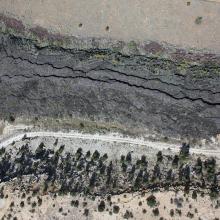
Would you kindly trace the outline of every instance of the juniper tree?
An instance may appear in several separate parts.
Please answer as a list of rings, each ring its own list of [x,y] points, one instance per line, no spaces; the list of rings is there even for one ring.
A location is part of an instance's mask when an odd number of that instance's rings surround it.
[[[89,182],[89,184],[92,188],[95,184],[96,178],[96,174],[97,173],[93,172]]]
[[[183,143],[180,149],[180,156],[184,157],[188,157],[189,155],[190,145],[185,143]]]
[[[98,206],[98,210],[99,212],[103,212],[105,209],[105,202],[102,200]]]
[[[172,162],[172,166],[178,166],[179,160],[179,156],[177,155],[175,155],[173,161]]]
[[[100,154],[96,149],[93,154],[92,158],[95,160],[99,159],[100,155]]]
[[[161,151],[158,151],[157,156],[157,162],[161,162],[163,160],[163,156]]]
[[[129,162],[131,162],[132,158],[131,153],[129,152],[126,157],[126,161]]]

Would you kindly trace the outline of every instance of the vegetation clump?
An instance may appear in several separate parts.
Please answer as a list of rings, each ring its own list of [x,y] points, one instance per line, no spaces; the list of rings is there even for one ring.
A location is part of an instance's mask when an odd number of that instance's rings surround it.
[[[119,206],[115,205],[113,207],[113,212],[114,214],[118,214],[120,209]]]
[[[103,212],[105,209],[105,202],[102,200],[98,206],[98,210],[99,212]]]
[[[147,202],[148,206],[153,207],[157,205],[156,197],[154,195],[150,195],[147,199]]]
[[[96,149],[92,155],[90,151],[84,152],[80,146],[76,152],[68,152],[62,144],[58,145],[58,139],[55,149],[51,149],[41,142],[35,151],[31,148],[29,139],[25,139],[23,145],[18,148],[13,148],[13,154],[4,148],[0,148],[0,184],[18,178],[24,181],[24,177],[31,177],[26,187],[28,191],[35,182],[41,182],[41,186],[31,191],[33,196],[48,193],[54,193],[54,195],[64,195],[69,193],[73,195],[81,194],[94,196],[95,195],[107,196],[113,194],[120,194],[124,192],[131,192],[148,190],[152,190],[160,188],[169,189],[169,187],[183,187],[186,193],[190,192],[191,187],[198,190],[192,192],[192,198],[197,199],[197,191],[202,191],[205,189],[210,189],[209,193],[211,197],[217,197],[219,194],[219,167],[214,158],[201,159],[201,157],[196,158],[196,160],[188,160],[191,158],[189,145],[184,143],[181,147],[179,154],[174,155],[165,155],[160,150],[157,154],[155,163],[149,163],[145,155],[143,155],[139,158],[132,157],[131,151],[126,156],[121,155],[118,162],[117,158],[110,160],[110,158],[106,153],[102,155]],[[147,198],[147,204],[151,207],[157,206],[156,196],[152,195]],[[42,205],[42,199],[38,196],[37,205]],[[26,197],[25,191],[22,190],[21,200]],[[0,193],[1,198],[5,197],[3,190],[1,188]],[[72,200],[71,205],[78,206],[78,202]],[[27,199],[28,204],[32,204],[29,195]],[[178,209],[181,203],[176,202]]]

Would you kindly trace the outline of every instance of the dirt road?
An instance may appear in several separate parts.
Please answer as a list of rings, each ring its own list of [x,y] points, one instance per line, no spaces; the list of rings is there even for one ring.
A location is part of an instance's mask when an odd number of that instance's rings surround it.
[[[85,134],[77,132],[66,133],[62,132],[25,132],[27,133],[22,133],[9,137],[0,143],[0,148],[5,147],[6,147],[12,143],[21,140],[24,136],[25,134],[27,138],[40,137],[47,137],[62,138],[75,139],[94,140],[106,142],[120,143],[124,143],[136,145],[139,145],[160,150],[165,150],[169,149],[174,152],[179,152],[179,146],[176,144],[167,143],[161,142],[157,142],[146,140],[139,138],[122,137],[116,134],[111,134],[113,135],[107,134],[102,135],[98,134]],[[191,148],[190,151],[192,153],[199,154],[203,154],[209,156],[211,156],[220,157],[220,150],[213,150],[205,149]]]

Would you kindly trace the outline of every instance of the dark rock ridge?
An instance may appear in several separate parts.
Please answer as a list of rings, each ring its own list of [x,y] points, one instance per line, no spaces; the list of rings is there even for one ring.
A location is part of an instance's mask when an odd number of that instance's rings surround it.
[[[196,137],[197,138],[214,136],[220,133],[220,70],[219,59],[203,61],[189,62],[147,55],[124,54],[111,48],[103,49],[98,48],[84,49],[65,49],[61,47],[50,46],[40,47],[33,41],[25,38],[5,34],[1,34],[0,39],[0,118],[5,119],[11,116],[16,117],[22,116],[29,117],[41,116],[48,117],[77,117],[110,122],[117,122],[128,127],[146,128],[164,135],[177,137],[182,136]]]

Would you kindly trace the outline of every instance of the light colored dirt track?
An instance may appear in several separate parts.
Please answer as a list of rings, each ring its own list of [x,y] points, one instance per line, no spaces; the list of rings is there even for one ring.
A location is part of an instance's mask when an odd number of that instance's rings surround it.
[[[177,144],[173,144],[161,142],[155,142],[147,140],[130,138],[131,137],[121,137],[118,135],[109,135],[89,134],[85,134],[77,132],[66,133],[62,132],[29,132],[25,133],[21,133],[10,137],[6,139],[0,143],[0,148],[5,147],[6,147],[12,143],[21,140],[24,136],[25,134],[27,138],[40,137],[47,137],[62,138],[75,139],[94,140],[106,142],[121,143],[125,143],[129,144],[146,146],[152,148],[160,150],[165,150],[169,149],[173,151],[174,152],[179,152],[179,147]],[[220,157],[220,150],[216,150],[200,149],[190,148],[191,153],[199,154],[203,154],[207,156],[211,156]]]

